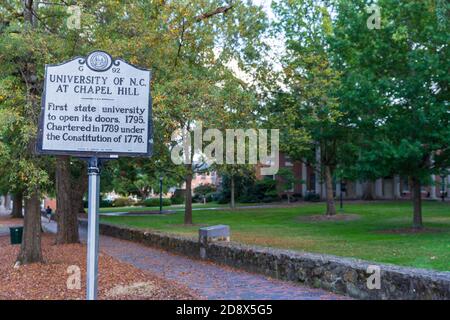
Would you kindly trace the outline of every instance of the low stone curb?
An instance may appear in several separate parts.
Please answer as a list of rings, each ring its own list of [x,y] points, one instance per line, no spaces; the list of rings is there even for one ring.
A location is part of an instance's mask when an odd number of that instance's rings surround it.
[[[361,299],[422,299],[445,300],[450,299],[450,272],[439,272],[423,269],[411,268],[365,261],[357,259],[277,249],[223,242],[217,242],[206,245],[206,260],[283,280],[292,281]],[[155,247],[171,252],[188,256],[193,258],[200,259],[200,244],[197,239],[154,231],[150,232],[139,229],[121,227],[116,225],[101,223],[99,228],[101,234],[125,240],[141,243],[148,246]],[[368,270],[369,266],[379,268],[380,274],[380,289],[369,289],[367,284],[369,278],[374,276],[373,271]],[[87,220],[80,220],[80,224],[87,225]]]

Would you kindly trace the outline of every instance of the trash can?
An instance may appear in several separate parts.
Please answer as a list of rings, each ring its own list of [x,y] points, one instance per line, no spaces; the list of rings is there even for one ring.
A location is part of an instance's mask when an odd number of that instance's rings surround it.
[[[15,226],[17,227],[10,227],[10,240],[12,245],[16,244],[20,244],[22,243],[23,227],[19,226]]]

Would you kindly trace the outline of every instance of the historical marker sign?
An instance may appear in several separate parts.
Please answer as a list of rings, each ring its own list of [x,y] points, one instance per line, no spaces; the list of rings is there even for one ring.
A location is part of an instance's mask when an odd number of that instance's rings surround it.
[[[151,120],[150,71],[139,68],[128,63],[121,59],[114,59],[107,53],[103,51],[94,51],[86,57],[77,57],[64,63],[46,66],[44,90],[37,148],[39,153],[46,154],[75,155],[83,157],[114,158],[121,155],[128,156],[150,156],[152,151],[152,124]]]
[[[150,81],[150,71],[138,68],[120,59],[115,60],[105,51],[94,51],[86,57],[77,57],[61,64],[46,65],[44,89],[37,147],[37,151],[42,154],[69,155],[87,158],[88,162],[89,191],[88,198],[88,216],[86,297],[90,300],[97,299],[97,287],[99,234],[99,218],[98,214],[100,182],[100,164],[102,158],[116,158],[121,155],[128,156],[150,156],[152,151],[152,135]]]

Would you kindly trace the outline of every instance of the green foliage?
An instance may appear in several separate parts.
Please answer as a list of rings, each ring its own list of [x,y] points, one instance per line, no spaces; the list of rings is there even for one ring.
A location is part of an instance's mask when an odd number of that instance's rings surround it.
[[[245,184],[245,188],[238,189],[237,195],[237,201],[243,203],[251,203],[272,202],[280,200],[277,189],[277,184],[276,180],[267,178],[260,180],[250,180]],[[219,201],[219,203],[228,203],[229,197],[225,192],[228,190],[224,188],[223,190],[222,197]]]
[[[38,185],[51,191],[52,185],[53,163],[50,157],[31,158],[29,151],[34,143],[39,109],[26,104],[26,84],[23,78],[24,68],[32,64],[37,74],[36,85],[37,96],[35,100],[37,106],[41,94],[44,65],[48,63],[57,63],[96,49],[106,50],[116,57],[121,57],[130,62],[152,70],[152,85],[155,157],[139,160],[122,159],[108,162],[102,170],[102,192],[114,191],[124,195],[136,195],[144,200],[152,189],[159,190],[159,177],[164,176],[163,192],[172,186],[179,184],[186,172],[185,166],[174,166],[170,160],[171,136],[174,130],[192,126],[195,121],[203,121],[206,126],[218,128],[231,113],[238,117],[246,114],[255,101],[252,86],[238,79],[228,67],[230,62],[237,63],[242,70],[248,71],[257,69],[264,45],[260,36],[266,30],[266,20],[263,11],[249,2],[225,3],[221,0],[193,0],[187,5],[182,1],[137,1],[130,4],[123,1],[105,0],[81,0],[76,3],[81,9],[81,30],[69,29],[66,24],[68,16],[67,7],[71,2],[38,4],[34,13],[37,22],[35,28],[28,28],[22,17],[22,0],[4,0],[0,6],[0,138],[0,181],[3,189],[21,189]],[[222,12],[214,12],[224,6],[229,8]]]
[[[294,184],[301,182],[300,180],[296,179],[292,169],[288,168],[280,168],[277,174],[277,176],[281,178],[282,179],[278,182],[278,186],[281,192],[291,189]]]
[[[118,197],[112,201],[112,206],[115,207],[122,207],[134,205],[135,201],[127,197]]]
[[[0,6],[0,172],[2,188],[12,192],[24,190],[26,194],[37,191],[37,185],[42,192],[53,193],[54,167],[53,160],[49,157],[36,157],[34,153],[40,107],[39,103],[43,84],[44,65],[65,60],[77,53],[87,49],[89,40],[84,36],[80,36],[79,31],[69,30],[66,26],[67,11],[64,5],[54,6],[50,5],[34,6],[32,17],[33,23],[25,19],[22,0],[4,0]],[[86,18],[93,12],[86,12]]]
[[[102,172],[101,176],[102,182],[102,192],[109,192],[113,191],[123,195],[134,195],[143,200],[149,197],[152,191],[159,191],[159,177],[163,176],[163,193],[167,192],[169,188],[180,183],[181,179],[179,172],[169,171],[164,172],[159,159],[165,159],[165,155],[161,152],[161,158],[154,157],[150,159],[137,159],[121,158],[115,161],[109,162]]]
[[[334,168],[337,164],[337,148],[341,142],[346,140],[345,131],[341,120],[346,112],[340,107],[337,91],[340,85],[340,73],[334,65],[332,57],[328,49],[327,38],[332,29],[330,16],[324,3],[311,0],[297,0],[295,1],[273,1],[273,9],[279,18],[274,25],[274,33],[283,33],[285,37],[286,53],[281,59],[283,66],[284,91],[280,88],[271,103],[269,123],[283,129],[281,133],[281,149],[290,155],[292,159],[299,160],[307,158],[311,164],[316,160],[314,153],[316,146],[321,146],[321,164],[330,166]]]
[[[104,208],[113,207],[113,202],[112,200],[102,199],[101,198],[99,205],[100,207]]]
[[[102,208],[109,208],[113,207],[113,201],[111,200],[104,199],[100,199],[99,207]],[[86,200],[83,201],[83,206],[84,208],[88,208],[88,201]]]
[[[194,191],[195,194],[200,194],[198,195],[204,196],[207,194],[216,192],[217,189],[215,185],[209,184],[201,184],[195,188]]]
[[[320,201],[320,195],[317,194],[313,192],[307,192],[305,196],[304,197],[304,201],[316,202]]]
[[[171,200],[171,203],[175,205],[183,204],[185,201],[184,197],[178,196],[173,195],[170,200]]]
[[[381,9],[381,29],[368,29],[366,7],[374,2],[370,0],[342,0],[328,1],[294,0],[273,2],[273,8],[278,18],[274,25],[274,31],[283,33],[287,50],[286,55],[282,57],[284,85],[277,89],[269,104],[268,123],[284,128],[281,133],[282,149],[294,159],[306,158],[309,162],[314,163],[314,148],[319,145],[321,152],[320,162],[341,178],[370,180],[395,174],[408,177],[423,184],[427,183],[430,175],[446,171],[450,164],[450,152],[449,73],[450,65],[448,41],[449,22],[442,13],[450,9],[445,1],[427,0],[396,1],[382,0],[375,2]],[[416,203],[416,213],[420,212],[420,205]]]
[[[235,191],[236,199],[240,202],[240,198],[245,196],[251,193],[250,190],[255,183],[255,173],[253,168],[245,165],[237,166],[229,165],[225,166],[225,165],[220,167],[220,171],[222,175],[222,185],[220,189],[219,194],[217,197],[217,201],[222,204],[229,203],[231,196],[231,174],[235,175],[234,176],[235,184]]]
[[[148,198],[143,201],[143,205],[146,207],[152,207],[159,206],[160,204],[160,199],[158,198]],[[169,206],[172,204],[171,199],[167,198],[162,198],[162,205],[165,206]]]
[[[194,189],[194,192],[193,201],[198,202],[200,203],[204,201],[209,202],[218,200],[220,195],[216,192],[217,190],[216,186],[211,184],[201,184]]]
[[[342,68],[344,81],[341,91],[341,98],[351,116],[348,121],[352,123],[360,136],[357,140],[359,146],[355,158],[349,159],[352,164],[349,168],[364,177],[371,178],[378,176],[385,176],[395,173],[410,177],[414,176],[425,182],[430,174],[436,173],[449,166],[450,117],[448,100],[449,96],[448,85],[450,79],[448,71],[450,66],[448,47],[448,19],[439,19],[439,12],[449,5],[439,1],[430,0],[420,1],[401,1],[397,3],[385,0],[377,1],[382,10],[381,30],[369,30],[366,26],[366,16],[363,10],[368,1],[359,1],[337,1],[337,13],[333,37],[329,41],[332,49]]]
[[[172,196],[171,197],[172,204],[184,204],[185,202],[185,190],[183,189],[176,189]]]

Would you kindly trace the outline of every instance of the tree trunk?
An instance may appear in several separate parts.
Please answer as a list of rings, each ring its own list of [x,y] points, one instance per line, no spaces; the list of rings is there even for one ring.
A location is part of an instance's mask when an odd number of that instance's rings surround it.
[[[75,214],[77,214],[85,212],[84,209],[84,203],[83,201],[84,193],[79,192],[75,192],[70,196],[72,196],[72,200],[71,201],[74,209],[73,210]]]
[[[365,181],[363,185],[364,189],[363,190],[362,200],[366,200],[369,201],[374,200],[374,185],[373,181]]]
[[[77,212],[75,211],[76,207],[72,202],[72,193],[73,191],[71,183],[70,164],[70,156],[58,156],[56,159],[56,186],[57,200],[56,198],[57,206],[57,226],[56,243],[58,244],[79,243]]]
[[[40,200],[40,193],[37,185],[29,188],[30,196],[25,201],[25,208],[23,238],[20,251],[17,260],[20,264],[25,264],[42,261],[41,242],[41,223]],[[33,121],[37,123],[39,112],[39,86],[35,63],[31,60],[27,62],[23,72],[23,80],[27,87],[27,102],[32,106],[30,111]],[[30,0],[22,0],[24,20],[30,24],[23,27],[31,27],[33,30],[37,25],[37,19],[33,11],[37,6],[37,2]],[[36,141],[36,137],[33,137],[29,140],[27,154],[28,160],[33,161]]]
[[[412,195],[413,205],[413,228],[416,229],[422,229],[423,227],[422,216],[422,209],[421,188],[421,184],[420,179],[416,177],[412,177],[411,182],[412,180],[412,187],[413,191]]]
[[[192,214],[192,168],[190,164],[186,164],[187,173],[185,179],[186,186],[185,201],[185,209],[184,224],[186,225],[190,225],[193,223]]]
[[[235,207],[235,182],[234,175],[231,175],[230,178],[231,185],[230,188],[231,196],[230,205],[233,210]]]
[[[84,207],[83,198],[87,191],[88,185],[87,167],[83,166],[81,168],[81,173],[78,177],[74,178],[72,177],[71,183],[72,187],[71,200],[74,212],[77,215],[84,212]]]
[[[26,264],[38,262],[42,262],[43,261],[41,249],[41,221],[40,204],[39,193],[36,191],[32,193],[31,197],[25,200],[25,206],[24,227],[21,248],[17,261],[21,264]]]
[[[16,192],[13,196],[13,206],[11,216],[14,218],[23,218],[23,193],[21,190],[20,192]]]
[[[336,214],[335,201],[334,203],[333,186],[332,175],[330,166],[325,166],[324,169],[325,169],[326,189],[326,198],[327,206],[326,215],[331,216]]]

